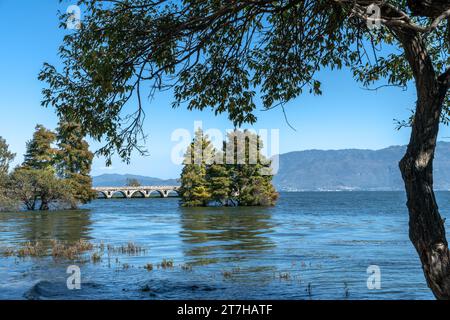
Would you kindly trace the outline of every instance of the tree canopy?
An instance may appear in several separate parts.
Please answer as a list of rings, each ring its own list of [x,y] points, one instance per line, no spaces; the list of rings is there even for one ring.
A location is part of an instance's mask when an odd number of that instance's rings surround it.
[[[94,199],[96,195],[92,190],[92,180],[90,176],[93,154],[89,151],[89,147],[81,134],[80,125],[61,121],[55,133],[41,125],[37,125],[32,139],[27,142],[27,148],[23,164],[15,168],[12,173],[8,172],[9,163],[14,156],[8,149],[6,142],[0,138],[0,163],[5,170],[0,170],[0,211],[8,211],[20,209],[20,202],[29,210],[49,210],[52,205],[57,205],[58,208],[64,207],[76,208],[79,203],[86,203]],[[56,143],[57,147],[52,146]]]
[[[0,175],[3,174],[7,174],[9,170],[11,162],[14,160],[15,156],[16,155],[9,150],[9,146],[6,142],[6,140],[1,137],[0,138]]]
[[[140,187],[141,185],[140,181],[138,179],[134,178],[127,178],[126,183],[127,186],[130,187]]]
[[[198,129],[193,140],[186,153],[184,164],[180,179],[181,185],[178,191],[182,199],[182,205],[191,207],[196,206],[206,206],[210,205],[221,206],[270,206],[275,204],[278,195],[272,184],[272,176],[269,161],[261,154],[262,142],[260,138],[252,132],[236,130],[228,133],[227,140],[223,142],[223,150],[215,150],[208,136],[204,134],[202,130]]]
[[[18,206],[18,201],[15,199],[11,199],[8,187],[10,181],[9,176],[9,170],[11,162],[15,159],[15,154],[9,150],[9,145],[5,142],[7,141],[0,136],[0,211],[8,211],[16,209]]]
[[[56,135],[51,131],[47,129],[41,125],[36,125],[35,131],[31,140],[27,142],[26,148],[26,152],[24,156],[24,161],[23,166],[30,169],[43,170],[49,169],[53,167],[57,151],[51,146],[56,140]]]
[[[84,139],[80,125],[76,123],[61,121],[57,129],[57,134],[58,148],[55,160],[55,166],[57,170],[58,176],[68,182],[72,189],[72,193],[75,199],[74,203],[86,203],[96,198],[96,193],[92,191],[92,179],[90,175],[94,155],[89,149],[89,145]]]
[[[127,160],[132,150],[139,147],[139,138],[144,136],[141,127],[145,112],[142,94],[171,89],[174,93],[173,107],[184,105],[189,109],[210,110],[217,114],[225,112],[235,125],[255,122],[256,98],[260,97],[263,108],[268,109],[280,106],[304,93],[322,94],[319,70],[350,68],[357,80],[368,86],[381,79],[386,79],[388,84],[406,86],[413,77],[413,72],[403,51],[395,50],[402,45],[398,35],[402,30],[427,33],[423,37],[437,74],[446,71],[449,48],[447,26],[444,17],[435,17],[430,11],[418,16],[419,9],[410,7],[405,1],[288,0],[276,1],[228,1],[196,0],[184,1],[120,0],[116,1],[82,0],[80,4],[86,12],[79,31],[66,35],[59,52],[64,66],[59,70],[46,62],[39,77],[49,85],[44,91],[43,105],[53,105],[60,115],[81,123],[84,131],[98,140],[105,138],[107,143],[98,151],[109,158],[114,151]],[[381,6],[383,28],[370,30],[367,26],[367,7],[371,2]],[[127,112],[126,104],[136,105],[131,113]],[[66,18],[62,15],[62,26]],[[436,11],[443,12],[442,6]]]

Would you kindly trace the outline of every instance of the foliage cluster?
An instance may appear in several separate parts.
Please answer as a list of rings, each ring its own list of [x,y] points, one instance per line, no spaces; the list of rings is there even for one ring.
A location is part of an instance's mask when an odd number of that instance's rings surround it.
[[[180,180],[181,184],[179,191],[181,198],[182,205],[190,207],[211,205],[220,206],[270,206],[275,204],[278,195],[272,184],[272,177],[270,168],[271,162],[262,155],[261,150],[263,146],[260,137],[249,131],[242,131],[238,130],[228,133],[227,138],[224,142],[221,150],[217,150],[206,135],[200,129],[196,131],[195,136],[186,153]]]

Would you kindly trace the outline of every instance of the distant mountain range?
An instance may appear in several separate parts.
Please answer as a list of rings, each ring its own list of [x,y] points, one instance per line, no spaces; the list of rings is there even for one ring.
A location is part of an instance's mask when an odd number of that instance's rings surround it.
[[[398,163],[406,151],[406,146],[393,146],[387,148],[376,150],[348,149],[342,150],[312,150],[292,152],[280,155],[280,165],[278,173],[274,178],[275,187],[280,191],[302,191],[357,190],[388,191],[405,190],[398,167]],[[450,142],[438,142],[434,166],[434,185],[436,190],[450,190]],[[94,186],[125,186],[128,178],[139,180],[142,185],[179,185],[178,179],[171,179],[165,180],[156,178],[134,175],[105,174],[93,178]]]
[[[342,150],[313,150],[292,152],[281,155],[279,172],[274,178],[274,183],[279,191],[314,191],[337,190],[362,190],[387,191],[404,190],[404,186],[399,169],[398,163],[406,151],[406,146],[394,146],[377,150],[346,149]],[[434,186],[436,190],[450,190],[450,142],[438,142],[434,164]]]

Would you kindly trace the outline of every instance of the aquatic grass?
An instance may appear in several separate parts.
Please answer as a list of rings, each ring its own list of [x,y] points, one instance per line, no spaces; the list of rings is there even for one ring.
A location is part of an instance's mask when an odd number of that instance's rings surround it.
[[[148,271],[152,271],[153,269],[153,264],[149,263],[145,265],[144,268],[145,269]]]
[[[160,268],[165,269],[169,268],[173,268],[174,265],[173,260],[174,259],[167,260],[169,259],[163,259],[163,261],[158,265],[158,269],[160,266]]]
[[[130,242],[126,245],[122,245],[118,247],[115,247],[111,245],[107,245],[107,249],[109,252],[123,254],[132,255],[136,255],[145,254],[147,250],[140,246],[132,242]]]
[[[97,263],[101,262],[101,254],[100,254],[97,252],[96,252],[92,254],[91,259],[93,263]]]
[[[6,249],[2,249],[1,254],[2,256],[7,257],[14,256],[15,254],[15,250],[12,248],[4,248]]]
[[[51,240],[51,255],[55,258],[61,258],[65,259],[72,260],[80,259],[83,254],[94,249],[94,245],[86,240],[81,239],[76,242],[72,244],[69,244],[55,240]]]
[[[44,247],[41,242],[37,241],[35,242],[26,242],[17,252],[17,256],[20,257],[39,257],[44,256],[46,255],[46,251]]]
[[[181,267],[182,270],[187,271],[191,271],[193,270],[192,265],[188,264],[182,264]]]

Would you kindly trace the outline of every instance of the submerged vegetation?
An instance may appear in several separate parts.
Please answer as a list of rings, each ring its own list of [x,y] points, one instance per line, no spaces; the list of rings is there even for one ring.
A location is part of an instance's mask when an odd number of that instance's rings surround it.
[[[272,182],[271,161],[265,158],[261,151],[263,145],[260,137],[249,131],[235,130],[227,134],[227,141],[223,141],[222,150],[216,150],[207,136],[199,128],[196,132],[193,141],[188,148],[185,156],[184,167],[181,174],[181,185],[179,192],[183,206],[192,207],[213,205],[218,206],[269,206],[274,205],[278,197]]]
[[[9,257],[13,256],[22,258],[29,257],[43,257],[50,256],[56,259],[79,260],[83,260],[88,256],[93,263],[101,262],[103,254],[112,255],[129,255],[138,256],[146,253],[146,251],[143,247],[131,242],[125,245],[118,246],[108,245],[106,246],[102,243],[97,245],[81,238],[80,240],[73,242],[50,240],[45,243],[42,241],[28,241],[18,246],[18,248],[0,248],[0,256]],[[173,260],[164,260],[163,262],[167,265],[171,264],[173,267]]]

